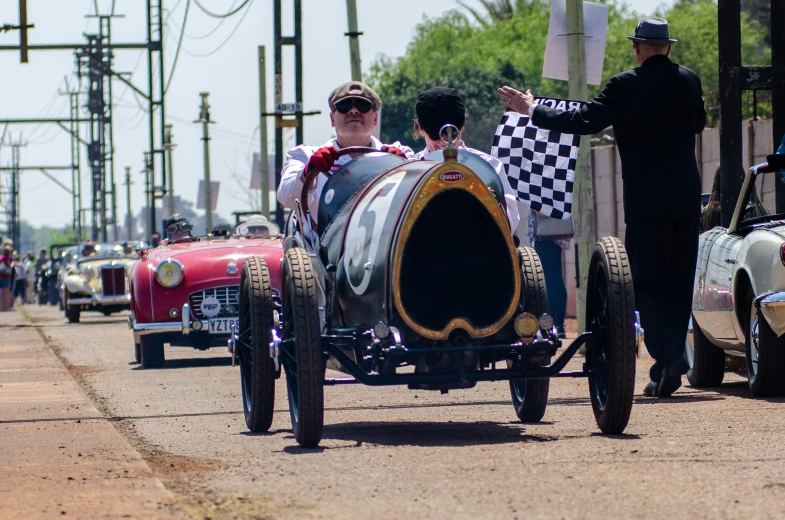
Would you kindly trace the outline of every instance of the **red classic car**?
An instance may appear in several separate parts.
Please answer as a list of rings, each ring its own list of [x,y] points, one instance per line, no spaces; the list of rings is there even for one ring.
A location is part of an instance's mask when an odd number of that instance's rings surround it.
[[[188,346],[202,350],[215,346],[227,346],[227,341],[238,323],[240,271],[247,256],[263,256],[269,268],[273,294],[277,295],[280,288],[280,269],[282,254],[281,238],[277,236],[259,238],[249,237],[222,238],[208,237],[181,239],[141,253],[141,258],[134,266],[130,276],[131,314],[128,327],[133,331],[136,361],[148,368],[162,367],[164,363],[164,342],[174,346]]]

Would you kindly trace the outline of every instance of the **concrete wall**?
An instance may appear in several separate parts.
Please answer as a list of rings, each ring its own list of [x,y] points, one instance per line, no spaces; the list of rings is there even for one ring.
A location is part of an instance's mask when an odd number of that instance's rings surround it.
[[[617,236],[623,241],[625,237],[625,231],[621,169],[621,162],[615,145],[592,148],[591,155],[595,194],[595,212],[597,236]],[[744,121],[743,144],[743,162],[746,168],[766,160],[766,156],[776,151],[773,141],[771,120]],[[705,129],[698,141],[696,148],[696,155],[702,174],[703,193],[710,192],[716,170],[719,164],[719,128]],[[576,294],[575,253],[574,243],[570,242],[570,248],[563,252],[563,273],[568,293],[567,316],[576,317]],[[768,175],[762,189],[762,201],[772,210],[775,205],[774,186],[775,178]],[[522,220],[522,233],[525,243],[525,229],[526,221]],[[527,214],[521,213],[525,220]]]

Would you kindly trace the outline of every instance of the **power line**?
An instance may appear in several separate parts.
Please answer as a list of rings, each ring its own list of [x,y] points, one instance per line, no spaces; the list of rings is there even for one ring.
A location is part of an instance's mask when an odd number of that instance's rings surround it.
[[[185,11],[175,54],[172,67],[169,74],[163,93],[165,95],[168,90],[174,75],[178,61],[179,56],[182,48],[183,39],[188,18],[189,10],[191,4],[191,0],[187,0]]]
[[[185,37],[191,40],[199,40],[207,38],[213,35],[223,24],[228,18],[221,18],[215,26],[208,32],[202,35],[196,36],[192,36],[186,33]],[[170,21],[167,19],[168,23],[172,25],[179,30],[181,29],[174,21]],[[229,9],[233,9],[238,0],[232,0],[232,4]]]
[[[211,51],[207,53],[203,54],[194,53],[190,51],[183,45],[183,50],[188,54],[193,57],[206,57],[210,56],[220,50],[232,37],[242,24],[245,18],[250,11],[250,5],[253,0],[247,0],[243,5],[247,5],[249,6],[242,15],[238,23],[232,31],[224,41],[217,47]]]
[[[198,0],[194,0],[194,1],[198,8],[208,15],[215,18],[226,18],[232,16],[238,12],[244,7],[253,0],[246,0],[239,6],[235,9],[225,14],[219,14],[213,13],[205,8]]]

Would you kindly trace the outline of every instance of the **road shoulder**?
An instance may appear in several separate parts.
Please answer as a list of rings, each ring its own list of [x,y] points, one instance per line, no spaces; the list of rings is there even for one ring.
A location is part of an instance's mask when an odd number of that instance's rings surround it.
[[[107,418],[95,408],[78,384],[48,347],[39,333],[18,311],[0,313],[0,445],[4,446],[0,453],[0,518],[35,518],[67,515],[82,518],[171,518],[173,498],[136,450],[120,435]]]

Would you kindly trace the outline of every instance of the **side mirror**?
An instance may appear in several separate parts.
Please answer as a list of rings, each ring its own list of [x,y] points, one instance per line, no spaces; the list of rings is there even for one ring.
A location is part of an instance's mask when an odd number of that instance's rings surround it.
[[[139,248],[141,249],[137,249],[137,251],[139,258],[145,258],[147,255],[149,251],[149,249],[147,248]]]

